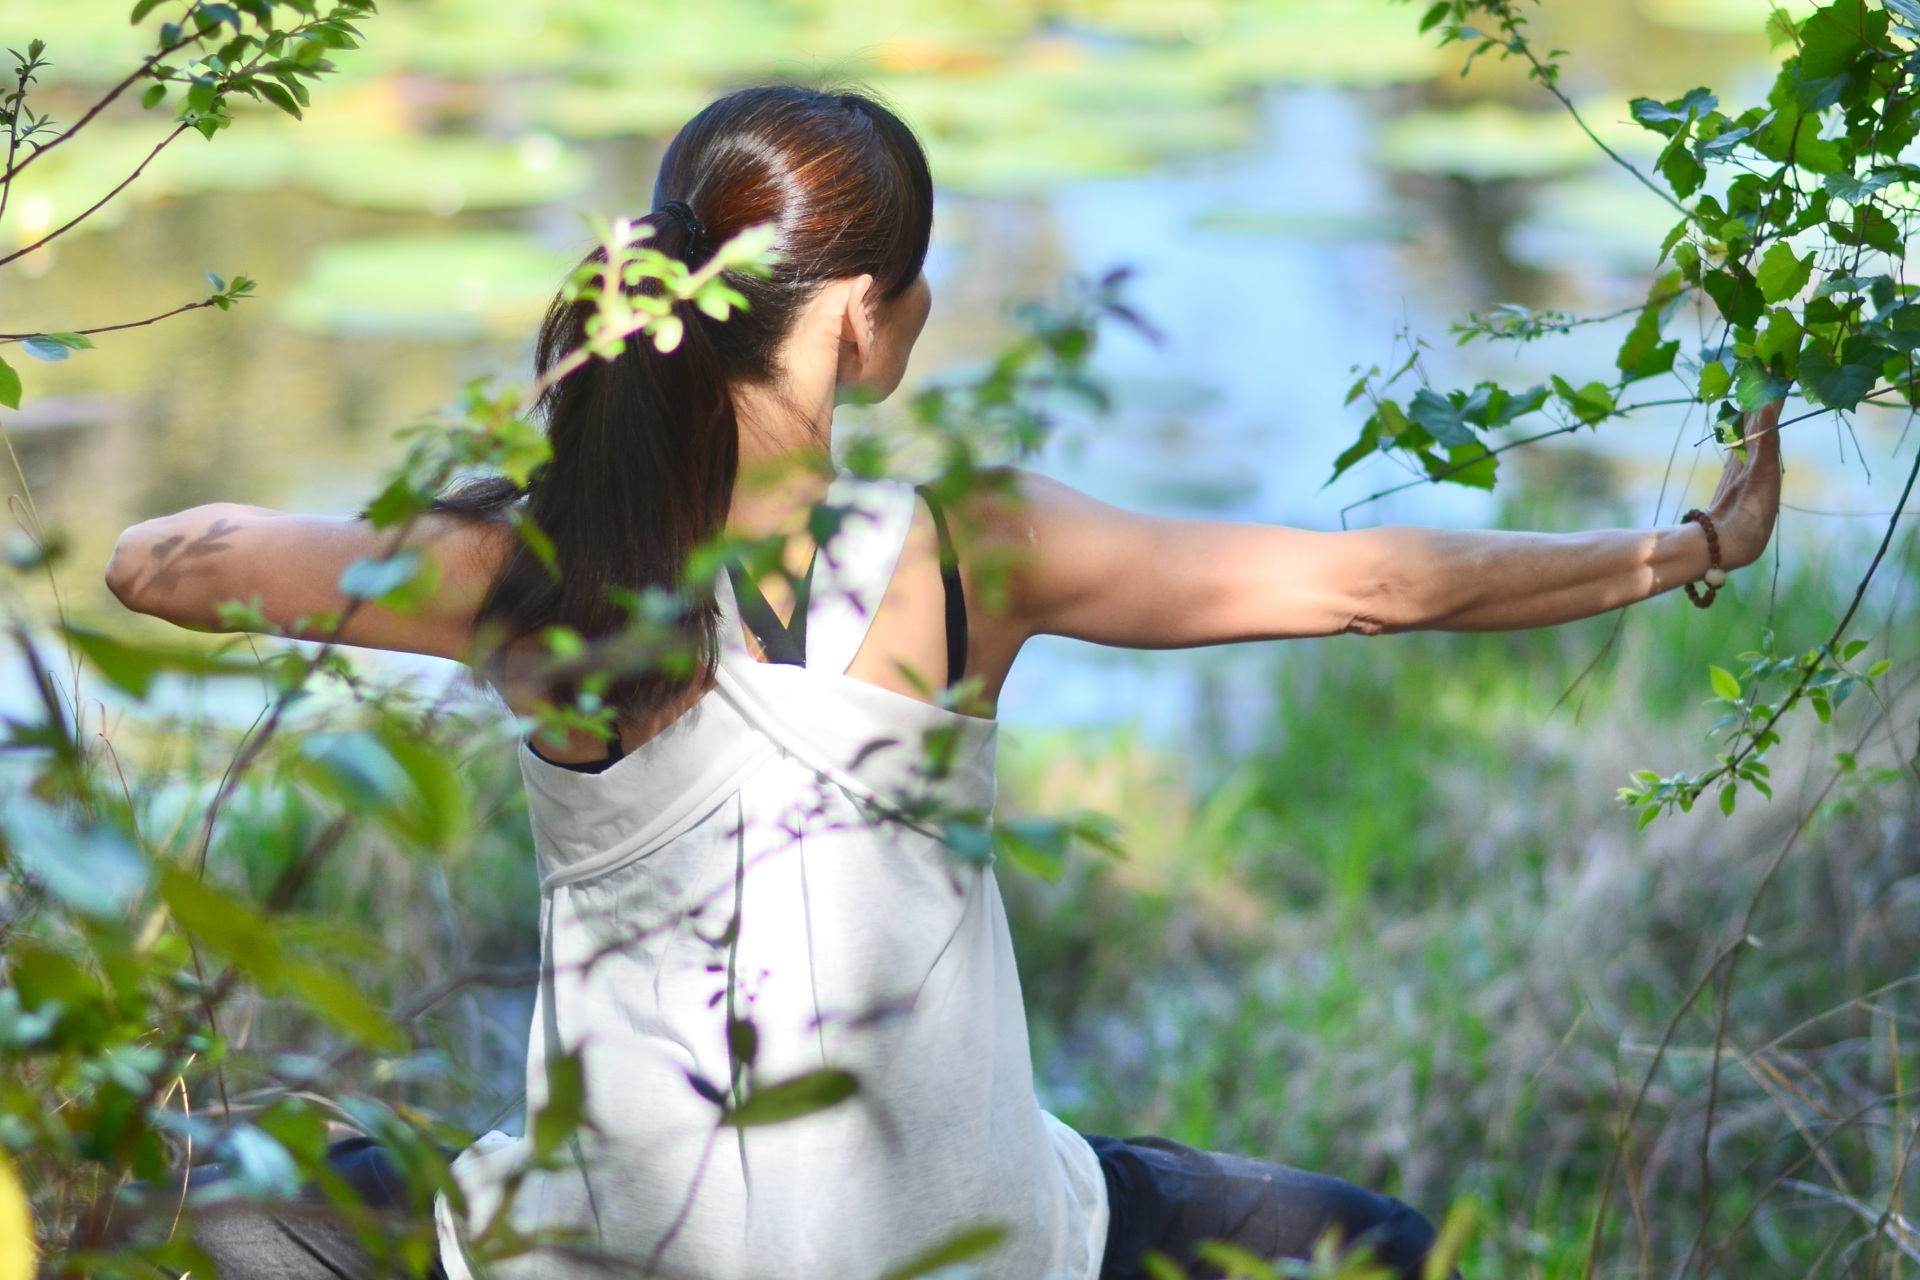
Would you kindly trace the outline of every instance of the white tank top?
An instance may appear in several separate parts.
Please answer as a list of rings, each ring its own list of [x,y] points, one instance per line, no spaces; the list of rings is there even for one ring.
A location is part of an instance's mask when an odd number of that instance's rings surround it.
[[[542,972],[527,1067],[529,1114],[544,1105],[548,1057],[578,1051],[586,1087],[587,1123],[555,1171],[529,1173],[513,1222],[518,1231],[571,1233],[572,1245],[622,1272],[716,1280],[870,1280],[965,1228],[995,1222],[1009,1233],[979,1272],[1003,1280],[1098,1280],[1108,1215],[1103,1177],[1089,1144],[1037,1104],[1022,1001],[1003,905],[990,867],[958,858],[934,832],[873,816],[933,795],[951,810],[989,815],[995,798],[995,722],[944,710],[845,676],[891,578],[915,510],[909,486],[839,478],[827,501],[851,512],[816,561],[803,667],[761,664],[746,651],[731,590],[721,575],[722,643],[715,688],[669,728],[598,774],[558,768],[521,749],[542,880]],[[853,1072],[862,1087],[850,1101],[788,1123],[732,1129],[689,1080],[729,1088],[725,1019],[730,982],[736,1011],[759,1028],[754,1078],[763,1085],[829,1067]],[[476,1268],[461,1242],[498,1208],[503,1183],[526,1163],[523,1140],[486,1135],[453,1166],[470,1205],[464,1223],[439,1202],[442,1254],[450,1280],[470,1280]],[[596,1274],[583,1260],[549,1249],[485,1269],[517,1280]],[[934,780],[923,766],[930,737],[951,749],[951,770]],[[738,942],[727,945],[737,900]]]

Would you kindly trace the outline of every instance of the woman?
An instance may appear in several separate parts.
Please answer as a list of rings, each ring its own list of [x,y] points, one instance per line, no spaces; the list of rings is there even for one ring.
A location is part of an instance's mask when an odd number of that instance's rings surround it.
[[[1757,417],[1747,458],[1729,460],[1708,518],[1668,529],[1559,535],[1385,529],[1335,534],[1137,517],[1022,472],[995,496],[943,513],[905,486],[823,476],[836,394],[893,392],[931,305],[922,269],[932,222],[932,184],[918,140],[884,107],[854,95],[768,87],[724,97],[690,122],[667,151],[656,186],[655,245],[693,265],[747,226],[774,223],[782,258],[769,280],[740,279],[750,309],[721,324],[686,310],[686,341],[668,356],[643,343],[568,376],[545,404],[554,457],[527,492],[487,483],[454,494],[414,537],[439,568],[438,589],[418,612],[357,611],[343,637],[354,644],[471,659],[477,632],[520,642],[555,624],[602,636],[625,619],[609,588],[676,587],[688,553],[717,534],[787,540],[786,572],[755,579],[735,563],[690,622],[709,659],[686,678],[652,672],[614,686],[618,733],[527,744],[521,755],[543,880],[543,980],[530,1051],[529,1108],[541,1107],[549,1059],[580,1055],[590,1121],[557,1169],[531,1174],[514,1221],[567,1242],[509,1264],[514,1274],[561,1276],[603,1268],[706,1278],[876,1276],[962,1227],[994,1222],[1007,1232],[985,1271],[1012,1280],[1141,1276],[1148,1249],[1191,1262],[1196,1242],[1222,1238],[1267,1257],[1304,1257],[1328,1230],[1416,1276],[1433,1228],[1405,1205],[1332,1179],[1153,1139],[1083,1138],[1042,1111],[1034,1097],[1018,981],[992,872],[896,814],[908,793],[964,813],[992,809],[994,721],[944,710],[933,689],[967,679],[990,708],[1022,644],[1039,633],[1144,649],[1413,629],[1495,630],[1548,626],[1617,608],[1754,561],[1769,540],[1779,492],[1774,408]],[[147,522],[124,534],[107,577],[127,606],[199,629],[216,628],[218,601],[254,598],[277,625],[341,607],[340,571],[383,545],[364,522],[214,505]],[[526,1158],[522,1144],[491,1134],[457,1164],[473,1210],[464,1224],[442,1205],[442,1260],[455,1280],[470,1272],[462,1242]],[[860,1086],[853,1099],[781,1125],[722,1127],[722,1111],[774,1083],[827,1069],[850,1071]],[[586,309],[556,302],[537,349],[543,367],[579,344]],[[506,517],[518,503],[555,544],[558,582],[520,544]],[[497,677],[505,698],[522,711],[552,691]],[[824,501],[840,529],[816,548],[809,515]],[[948,768],[922,768],[921,745],[944,742]]]

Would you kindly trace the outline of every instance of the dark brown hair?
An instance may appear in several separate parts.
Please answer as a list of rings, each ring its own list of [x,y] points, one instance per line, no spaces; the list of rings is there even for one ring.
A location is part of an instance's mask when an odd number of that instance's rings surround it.
[[[517,502],[554,546],[557,577],[517,540],[480,611],[477,625],[516,638],[564,625],[591,639],[618,632],[629,619],[620,591],[691,588],[684,623],[711,668],[718,613],[703,585],[681,582],[689,556],[724,527],[736,478],[739,442],[729,383],[771,380],[776,352],[808,298],[826,281],[870,274],[882,301],[901,296],[921,273],[931,234],[933,189],[925,154],[911,130],[893,113],[864,95],[778,86],[737,91],[705,108],[678,133],[665,154],[654,191],[653,246],[698,268],[719,244],[752,226],[773,224],[780,258],[769,279],[729,273],[749,307],[720,323],[681,303],[687,333],[675,352],[663,355],[640,337],[613,361],[593,360],[561,381],[542,401],[553,457],[524,492],[501,480],[468,485],[442,501],[446,511],[499,516]],[[582,344],[590,306],[561,298],[550,308],[535,350],[542,371]],[[615,683],[609,700],[630,717],[659,709],[685,689],[687,680],[654,671]],[[684,203],[694,218],[662,206]]]

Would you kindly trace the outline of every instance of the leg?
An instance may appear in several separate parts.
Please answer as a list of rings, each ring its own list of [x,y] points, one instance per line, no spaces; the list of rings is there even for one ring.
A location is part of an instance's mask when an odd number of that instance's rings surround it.
[[[1090,1137],[1108,1184],[1111,1218],[1101,1280],[1138,1280],[1146,1275],[1140,1258],[1153,1249],[1192,1269],[1198,1244],[1211,1239],[1233,1244],[1265,1259],[1310,1257],[1316,1243],[1330,1230],[1350,1247],[1367,1246],[1376,1260],[1408,1280],[1417,1280],[1423,1261],[1437,1234],[1428,1220],[1403,1203],[1340,1180],[1238,1156],[1204,1152],[1161,1138],[1114,1139]]]
[[[296,1200],[269,1205],[237,1200],[210,1205],[194,1215],[193,1242],[215,1265],[221,1280],[371,1280],[378,1272],[356,1233],[318,1192],[311,1189]],[[379,1145],[360,1137],[331,1144],[327,1162],[371,1209],[405,1213],[405,1183]],[[177,1194],[151,1201],[123,1222],[107,1242],[109,1246],[129,1244],[145,1236],[163,1238],[177,1199]],[[191,1189],[224,1183],[231,1175],[219,1165],[202,1165],[186,1171]],[[440,1280],[443,1274],[437,1259],[429,1269],[427,1280]]]

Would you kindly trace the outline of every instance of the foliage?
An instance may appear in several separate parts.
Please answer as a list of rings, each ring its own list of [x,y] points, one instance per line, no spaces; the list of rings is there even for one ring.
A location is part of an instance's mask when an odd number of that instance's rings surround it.
[[[1799,20],[1776,8],[1768,30],[1785,55],[1764,103],[1730,114],[1706,87],[1669,100],[1634,99],[1632,117],[1662,141],[1653,174],[1642,173],[1593,131],[1561,86],[1563,51],[1541,52],[1530,41],[1524,0],[1440,0],[1425,7],[1419,26],[1468,49],[1467,66],[1488,55],[1516,61],[1604,154],[1670,205],[1679,218],[1660,246],[1658,272],[1619,347],[1611,380],[1578,386],[1562,376],[1520,391],[1491,382],[1451,392],[1428,385],[1419,338],[1402,334],[1403,359],[1359,372],[1348,398],[1371,408],[1358,439],[1335,461],[1335,478],[1375,453],[1403,462],[1417,477],[1373,497],[1424,482],[1494,488],[1502,455],[1540,440],[1601,429],[1660,405],[1686,404],[1712,440],[1739,449],[1742,418],[1792,394],[1808,405],[1780,428],[1829,414],[1842,420],[1870,401],[1920,407],[1909,329],[1920,328],[1920,304],[1903,272],[1920,171],[1903,159],[1920,130],[1913,76],[1920,71],[1920,9],[1902,0],[1834,0]],[[1697,1228],[1669,1263],[1682,1275],[1719,1269],[1776,1187],[1794,1178],[1790,1169],[1764,1189],[1725,1175],[1712,1159],[1724,1061],[1747,1061],[1729,1039],[1738,969],[1755,946],[1748,926],[1768,909],[1769,890],[1804,831],[1909,778],[1902,762],[1883,751],[1868,765],[1850,744],[1798,779],[1803,813],[1733,915],[1741,921],[1683,996],[1637,1085],[1621,1103],[1609,1154],[1582,1210],[1589,1217],[1580,1270],[1591,1276],[1614,1233],[1614,1194],[1625,1169],[1644,1271],[1660,1238],[1658,1216],[1632,1181],[1634,1127],[1665,1066],[1676,1031],[1699,1001],[1713,1027],[1700,1132]],[[1645,827],[1665,812],[1688,812],[1708,792],[1731,819],[1743,789],[1771,800],[1785,717],[1803,705],[1826,725],[1861,691],[1871,704],[1859,741],[1885,741],[1903,698],[1889,682],[1901,652],[1864,664],[1868,642],[1852,634],[1882,566],[1905,563],[1895,539],[1920,467],[1917,454],[1894,510],[1830,631],[1797,652],[1780,653],[1770,625],[1755,648],[1707,669],[1722,745],[1712,766],[1668,775],[1642,767],[1619,793]],[[1912,1136],[1905,1131],[1904,1088],[1896,1049],[1892,1083],[1860,1111],[1828,1113],[1836,1149],[1873,1108],[1897,1111],[1892,1164],[1871,1167],[1885,1207],[1858,1211],[1872,1223],[1867,1273],[1910,1245],[1901,1199]],[[1461,340],[1536,342],[1614,319],[1505,307],[1455,328]],[[1815,1150],[1836,1186],[1847,1186],[1823,1140]],[[1664,379],[1679,393],[1642,389]],[[1681,336],[1682,321],[1693,321],[1698,339]],[[1362,835],[1363,861],[1378,843]],[[1743,1215],[1726,1203],[1750,1197]]]
[[[1765,103],[1730,116],[1704,87],[1668,101],[1634,99],[1633,118],[1665,141],[1656,166],[1663,188],[1588,131],[1594,142],[1681,214],[1662,244],[1660,270],[1617,353],[1615,379],[1576,387],[1561,377],[1520,392],[1489,383],[1444,393],[1425,385],[1417,340],[1393,371],[1366,370],[1348,396],[1373,406],[1358,440],[1335,461],[1335,477],[1376,452],[1407,459],[1432,481],[1493,488],[1501,453],[1541,440],[1599,428],[1656,405],[1693,404],[1723,443],[1737,444],[1739,420],[1769,402],[1797,393],[1810,407],[1781,426],[1891,398],[1920,406],[1912,354],[1920,345],[1920,287],[1904,281],[1906,234],[1915,214],[1915,169],[1900,159],[1920,129],[1913,76],[1920,71],[1920,13],[1860,0],[1836,0],[1797,23],[1776,10],[1771,30],[1788,49]],[[1872,675],[1846,669],[1846,631],[1895,534],[1897,510],[1848,612],[1827,642],[1771,674],[1795,673],[1779,702],[1748,703],[1720,726],[1728,740],[1714,767],[1665,777],[1643,769],[1620,794],[1649,820],[1717,788],[1721,806],[1731,812],[1741,784],[1766,792],[1766,757],[1783,716],[1804,702],[1820,711]],[[1561,52],[1541,55],[1527,39],[1526,5],[1518,0],[1442,0],[1426,9],[1420,25],[1470,49],[1468,62],[1490,53],[1524,62],[1529,75],[1586,125],[1560,88]],[[1533,342],[1585,323],[1568,316],[1509,309],[1456,328],[1462,337]],[[1667,330],[1685,313],[1700,319],[1701,345],[1687,351]],[[1633,397],[1630,389],[1659,377],[1679,381],[1681,397]],[[1386,393],[1412,375],[1420,384],[1405,404]],[[1521,436],[1511,430],[1526,418],[1546,424]]]
[[[465,1210],[443,1154],[470,1141],[476,1091],[513,1092],[447,1071],[427,1015],[486,988],[525,988],[535,975],[497,960],[469,959],[458,935],[426,961],[393,967],[393,949],[370,933],[421,907],[380,903],[368,883],[340,902],[341,860],[375,858],[386,882],[444,884],[452,870],[493,849],[488,875],[521,891],[530,852],[498,829],[525,819],[499,800],[498,761],[516,734],[608,729],[605,687],[622,674],[692,661],[679,621],[694,596],[657,592],[628,600],[632,626],[612,638],[548,632],[542,671],[578,693],[508,727],[462,697],[423,700],[407,683],[366,670],[337,643],[355,612],[372,604],[405,612],[435,587],[432,564],[407,537],[453,479],[481,472],[526,485],[549,457],[545,437],[528,415],[549,387],[590,360],[617,358],[631,341],[674,352],[690,309],[721,323],[745,302],[735,283],[773,264],[771,227],[743,231],[696,271],[648,246],[651,228],[621,218],[596,226],[600,249],[566,281],[563,296],[592,306],[585,342],[525,388],[476,380],[441,420],[410,431],[407,455],[365,510],[387,549],[346,567],[341,613],[301,618],[280,634],[253,602],[225,605],[224,627],[309,643],[183,645],[130,640],[34,613],[24,582],[57,571],[59,539],[30,518],[27,539],[10,544],[5,627],[39,703],[7,722],[0,1006],[0,1186],[25,1169],[48,1264],[69,1273],[114,1275],[207,1269],[182,1224],[223,1195],[278,1201],[315,1186],[381,1259],[420,1273],[436,1251],[427,1202],[438,1193]],[[173,131],[90,208],[12,258],[74,231],[188,128],[211,138],[234,124],[231,95],[250,94],[299,119],[310,81],[334,72],[326,51],[354,47],[365,0],[342,0],[323,12],[304,0],[194,1],[158,28],[157,47],[70,126],[50,121],[31,104],[45,46],[29,44],[3,103],[10,147],[0,209],[18,176],[134,91],[150,111],[179,91]],[[1021,340],[983,372],[927,391],[914,402],[916,429],[939,443],[940,491],[956,498],[988,478],[985,459],[1037,449],[1069,396],[1098,405],[1087,368],[1100,318],[1127,313],[1114,276],[1058,309],[1032,309]],[[715,1107],[715,1130],[782,1124],[854,1098],[861,1082],[840,1069],[775,1079],[756,1069],[757,1029],[730,1001],[725,1011],[733,1079],[687,1083]],[[931,801],[909,797],[874,818],[948,830],[957,854],[973,857],[976,837],[1021,865],[1056,874],[1073,839],[1107,840],[1097,819],[1029,819],[993,832],[985,814],[947,814]],[[368,1211],[327,1164],[328,1141],[344,1128],[376,1139],[406,1176],[412,1212],[394,1218]],[[587,1114],[578,1057],[550,1060],[542,1108],[527,1118],[534,1168],[559,1160]],[[0,335],[43,361],[95,352],[93,337],[247,299],[254,282],[209,275],[212,293],[159,315],[78,331]],[[261,689],[260,713],[241,730],[174,711],[220,686]],[[509,1197],[471,1247],[488,1260],[539,1245],[512,1231]],[[989,1251],[1000,1237],[975,1231],[932,1247],[913,1276]],[[117,727],[89,724],[89,687],[96,677],[125,712]],[[229,1171],[227,1183],[186,1193],[182,1170],[211,1156]],[[524,543],[557,573],[545,534],[517,518]],[[0,403],[19,406],[19,378],[0,362]],[[936,777],[951,746],[930,740],[925,774]],[[861,460],[876,475],[892,463],[876,441]],[[394,991],[416,963],[423,988],[406,1000]],[[702,548],[686,581],[711,580],[698,566],[731,547]],[[160,6],[139,0],[136,25]],[[525,962],[517,932],[506,957]],[[720,945],[730,959],[739,919]]]
[[[1546,633],[1319,641],[1276,655],[1256,740],[1218,784],[1195,794],[1191,758],[1123,741],[1046,740],[1009,757],[1008,809],[1094,805],[1122,824],[1128,860],[1070,865],[1059,885],[1007,885],[1044,1096],[1087,1132],[1154,1132],[1206,1148],[1240,1151],[1387,1189],[1423,1210],[1466,1199],[1479,1206],[1467,1275],[1564,1277],[1635,1272],[1725,1276],[1866,1274],[1875,1222],[1837,1198],[1912,1214],[1912,1102],[1916,876],[1912,686],[1904,679],[1889,713],[1858,690],[1808,742],[1775,750],[1776,804],[1743,804],[1731,819],[1710,807],[1640,830],[1611,808],[1610,782],[1650,751],[1686,751],[1713,715],[1698,706],[1710,646],[1765,625],[1767,601],[1729,598],[1704,616],[1680,599],[1635,610],[1581,698],[1549,713],[1610,633],[1608,619]],[[1776,604],[1783,647],[1824,631],[1845,607],[1829,561],[1784,573]],[[1729,997],[1714,958],[1742,933],[1753,937]],[[1911,631],[1912,598],[1873,616],[1875,635]],[[1854,752],[1856,766],[1816,809],[1836,748]],[[1601,1185],[1616,1148],[1623,1154],[1611,1212],[1601,1213]],[[1702,1257],[1682,1263],[1702,1230],[1702,1185],[1712,1198]],[[1748,907],[1782,849],[1790,850],[1752,917]],[[1631,1124],[1622,1115],[1647,1077],[1653,1084]],[[1720,1009],[1728,1009],[1717,1084],[1713,1064]],[[1876,1274],[1891,1275],[1894,1235],[1887,1232]],[[1685,995],[1711,969],[1714,987],[1689,1007]],[[1702,1179],[1700,1142],[1712,1131],[1709,1177]],[[1897,571],[1913,572],[1907,539]]]
[[[1911,1139],[1899,999],[1866,981],[1905,982],[1906,917],[1867,909],[1909,878],[1898,841],[1865,870],[1845,853],[1908,803],[1907,765],[1891,726],[1912,720],[1886,658],[1867,666],[1851,630],[1882,564],[1911,569],[1894,517],[1851,601],[1823,599],[1838,625],[1779,650],[1772,636],[1709,672],[1727,749],[1703,772],[1638,775],[1627,796],[1646,820],[1715,792],[1734,822],[1739,784],[1769,795],[1795,705],[1857,735],[1825,774],[1797,757],[1783,770],[1817,795],[1770,862],[1741,842],[1600,896],[1599,909],[1627,919],[1638,893],[1668,893],[1620,938],[1633,970],[1600,991],[1611,1042],[1579,1041],[1578,966],[1525,1017],[1488,1011],[1474,996],[1498,970],[1525,972],[1582,907],[1543,829],[1501,840],[1520,874],[1475,862],[1491,793],[1457,796],[1433,761],[1551,794],[1590,826],[1579,750],[1541,767],[1497,728],[1525,664],[1486,640],[1331,672],[1186,832],[1204,883],[1101,897],[1128,870],[1069,859],[1072,842],[1111,849],[1116,828],[1074,796],[1000,821],[904,796],[874,817],[939,829],[959,857],[1001,857],[1047,881],[1078,917],[1028,935],[1092,953],[1079,970],[1140,983],[1120,1004],[1135,1023],[1184,1021],[1191,1042],[1153,1062],[1147,1087],[1110,1108],[1133,1125],[1157,1109],[1183,1137],[1346,1159],[1378,1105],[1386,1044],[1434,1151],[1483,1150],[1469,1180],[1490,1209],[1480,1259],[1500,1269],[1592,1274],[1607,1249],[1658,1251],[1683,1274],[1819,1261],[1767,1199],[1817,1161],[1835,1216],[1871,1226],[1868,1267],[1911,1242],[1900,1199]],[[0,1144],[28,1176],[46,1246],[68,1270],[120,1275],[201,1267],[183,1231],[115,1236],[92,1208],[138,1179],[148,1214],[172,1217],[172,1171],[212,1150],[249,1195],[278,1199],[313,1181],[380,1252],[419,1272],[434,1247],[426,1230],[363,1213],[324,1165],[331,1124],[375,1136],[407,1170],[416,1201],[453,1186],[442,1157],[501,1099],[445,1070],[434,1010],[527,982],[524,918],[512,915],[530,861],[499,765],[508,736],[458,703],[380,681],[334,645],[345,617],[304,619],[309,645],[156,646],[31,615],[17,584],[55,567],[58,539],[31,520],[31,539],[7,547],[13,586],[8,629],[40,702],[10,724],[0,1005]],[[1416,479],[1494,488],[1503,454],[1531,440],[1599,429],[1653,405],[1685,400],[1721,424],[1795,387],[1824,413],[1879,399],[1920,403],[1911,365],[1920,306],[1901,274],[1916,172],[1905,164],[1920,13],[1846,0],[1774,29],[1790,49],[1766,106],[1727,116],[1705,89],[1634,111],[1665,142],[1656,171],[1680,217],[1608,382],[1429,387],[1417,338],[1353,384],[1371,414],[1336,476],[1375,452],[1409,463]],[[478,469],[525,481],[546,457],[527,409],[555,376],[639,340],[673,350],[683,302],[723,320],[740,301],[724,275],[766,266],[766,237],[745,236],[692,274],[617,220],[598,228],[601,252],[568,286],[599,309],[588,345],[531,389],[474,382],[445,420],[412,434],[408,456],[368,509],[392,545],[342,577],[349,606],[408,607],[431,582],[404,535],[450,479]],[[371,8],[361,1],[141,4],[133,18],[166,17],[134,71],[64,129],[33,106],[46,48],[28,44],[0,101],[10,147],[0,193],[133,90],[149,111],[172,105],[171,133],[81,212],[1,263],[83,227],[189,128],[211,139],[233,125],[235,93],[297,117]],[[984,369],[928,388],[910,403],[903,440],[871,436],[847,460],[864,475],[920,464],[946,499],[996,482],[988,463],[1037,449],[1064,413],[1104,405],[1088,364],[1100,322],[1134,323],[1116,274],[1025,320],[1023,337]],[[673,624],[688,601],[665,593],[632,600],[630,630],[605,642],[550,634],[546,661],[582,692],[517,730],[607,729],[601,692],[618,673],[688,660]],[[859,1079],[839,1071],[761,1080],[754,1024],[727,1008],[730,1080],[688,1079],[722,1128],[781,1123],[857,1096]],[[419,933],[456,866],[465,892],[497,894],[505,943],[476,957],[457,934],[422,972],[396,973],[375,927]],[[1536,54],[1518,2],[1445,0],[1423,18],[1447,42],[1518,60],[1562,103],[1558,55]],[[1766,896],[1803,833],[1823,859],[1794,882],[1815,893],[1822,870],[1871,886],[1853,936],[1783,917]],[[577,1059],[558,1057],[529,1130],[541,1158],[559,1154],[585,1114]],[[252,281],[214,277],[211,294],[154,317],[83,331],[0,335],[39,360],[90,352],[93,336],[247,298]],[[1242,929],[1152,973],[1141,944],[1198,898]],[[1507,308],[1463,326],[1462,337],[1531,342],[1606,319]],[[262,715],[242,732],[174,712],[188,688],[262,687]],[[1042,980],[1038,1023],[1065,1040],[1089,1036],[1101,984],[1069,996]],[[982,1255],[998,1238],[978,1228],[934,1244],[894,1275],[926,1275]],[[1671,887],[1700,870],[1735,930],[1700,956],[1697,901]],[[135,710],[109,734],[83,694],[82,662]],[[1334,959],[1287,953],[1263,969],[1248,957],[1294,926]],[[1856,946],[1843,1004],[1813,972],[1838,949]],[[501,1213],[478,1249],[497,1258],[527,1247]],[[1808,1148],[1789,1160],[1757,1111],[1772,1106]],[[1358,1277],[1366,1260],[1322,1254],[1300,1274]],[[1221,1250],[1209,1262],[1254,1280],[1277,1269]],[[1676,1182],[1674,1147],[1698,1143],[1698,1180]],[[1359,729],[1381,748],[1336,775]],[[228,625],[270,631],[255,607],[235,601]],[[1857,1024],[1827,1039],[1781,1018]],[[18,374],[0,362],[0,403],[19,404]],[[1417,1169],[1401,1145],[1402,1180],[1451,1195]],[[924,772],[937,777],[951,744],[928,740]],[[1703,321],[1698,348],[1671,335],[1682,316]],[[1677,1030],[1704,1014],[1713,1034],[1681,1046]],[[1288,1065],[1315,1052],[1336,1061],[1318,1076]],[[1677,397],[1647,398],[1656,378],[1682,379]],[[1465,1248],[1465,1214],[1449,1217],[1449,1249]],[[1740,1063],[1753,1088],[1722,1079],[1722,1061]],[[1614,1206],[1617,1185],[1634,1211],[1631,1235]],[[1102,1079],[1126,1085],[1123,1052]],[[1753,945],[1770,925],[1786,946]]]

